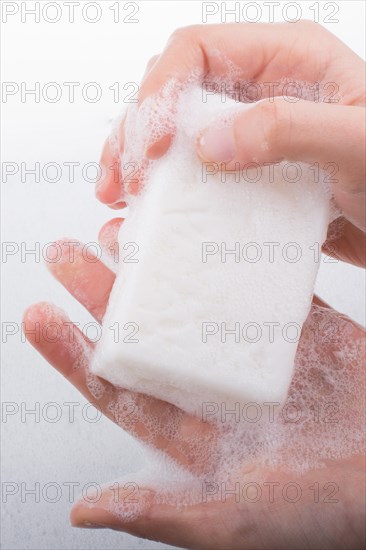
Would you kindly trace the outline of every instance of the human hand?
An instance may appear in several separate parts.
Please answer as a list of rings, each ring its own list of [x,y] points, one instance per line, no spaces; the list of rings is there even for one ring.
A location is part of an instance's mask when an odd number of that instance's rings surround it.
[[[235,479],[244,485],[251,479],[261,480],[261,486],[275,482],[282,488],[289,484],[297,483],[302,489],[302,497],[295,504],[288,499],[263,497],[257,501],[237,500],[234,496],[178,507],[172,503],[159,503],[159,488],[142,485],[134,495],[138,512],[132,517],[124,513],[126,495],[122,488],[116,503],[114,491],[106,487],[99,501],[93,505],[82,500],[74,505],[71,515],[72,525],[80,527],[105,527],[183,547],[204,549],[311,548],[359,548],[363,547],[364,463],[362,456],[356,455],[348,458],[329,461],[323,468],[313,469],[302,475],[252,464],[243,464]],[[92,374],[89,365],[94,346],[75,326],[70,333],[70,321],[63,312],[51,304],[40,303],[30,307],[24,314],[26,334],[31,344],[92,403],[114,422],[146,443],[159,449],[197,477],[205,481],[214,470],[219,442],[215,424],[190,416],[170,404],[116,387]],[[82,253],[82,247],[76,247],[72,256],[67,242],[61,243],[63,255],[58,262],[49,264],[50,270],[61,284],[101,323],[115,276],[101,261],[88,258]],[[364,336],[363,330],[353,322],[334,312],[333,317],[340,325],[336,343],[325,341],[321,343],[323,361],[327,361],[329,369],[334,368],[336,354],[352,341],[357,342]],[[101,230],[100,239],[102,247],[114,255],[118,252],[117,233],[122,220],[112,220]],[[358,380],[363,358],[357,355],[349,365],[347,355],[341,355],[336,366]],[[308,345],[315,308],[327,308],[318,299],[304,326],[299,348]],[[43,327],[57,324],[59,337],[46,339]],[[357,409],[357,396],[355,391],[348,406]],[[129,414],[131,402],[139,413],[135,416]],[[312,488],[317,484],[321,491],[317,500]],[[314,384],[321,387],[322,381],[315,379]]]
[[[225,131],[207,128],[197,139],[197,154],[205,161],[221,163],[230,171],[238,162],[241,167],[254,161],[260,165],[286,160],[303,162],[329,169],[329,179],[336,202],[343,215],[330,225],[329,239],[324,246],[324,253],[359,266],[366,266],[364,232],[366,228],[365,194],[365,91],[364,62],[341,41],[318,24],[306,20],[292,24],[236,24],[194,26],[180,29],[173,34],[162,54],[153,58],[148,65],[139,93],[139,105],[151,95],[159,94],[170,79],[176,79],[178,88],[191,75],[194,69],[199,69],[201,83],[227,79],[228,88],[232,83],[228,77],[228,60],[238,69],[236,82],[261,84],[261,101],[251,109],[241,113]],[[120,178],[116,177],[115,168],[124,146],[124,130],[122,122],[119,132],[119,150],[116,154],[106,141],[100,162],[104,168],[104,175],[97,188],[97,198],[115,209],[124,206],[124,177],[122,168]],[[278,96],[283,94],[284,82],[293,81],[319,85],[320,95],[312,101],[301,99],[295,102]],[[172,135],[168,134],[147,146],[146,158],[155,159],[163,155],[171,143]]]

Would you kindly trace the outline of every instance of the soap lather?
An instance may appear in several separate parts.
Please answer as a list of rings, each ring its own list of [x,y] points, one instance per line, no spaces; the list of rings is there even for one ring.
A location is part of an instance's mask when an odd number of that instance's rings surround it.
[[[225,403],[228,409],[236,403],[284,403],[291,380],[296,350],[302,326],[309,312],[319,261],[315,249],[324,242],[329,218],[329,197],[324,184],[314,181],[314,172],[306,165],[297,163],[296,172],[300,169],[300,177],[290,177],[291,171],[285,162],[278,165],[222,175],[214,165],[204,167],[196,155],[195,140],[200,130],[251,106],[227,99],[224,103],[218,95],[203,103],[201,91],[198,87],[182,93],[177,104],[175,118],[176,132],[169,152],[153,163],[141,193],[130,203],[130,212],[120,231],[120,264],[103,324],[103,335],[97,347],[92,367],[94,373],[119,386],[148,394],[175,404],[190,413],[200,415],[206,403]]]

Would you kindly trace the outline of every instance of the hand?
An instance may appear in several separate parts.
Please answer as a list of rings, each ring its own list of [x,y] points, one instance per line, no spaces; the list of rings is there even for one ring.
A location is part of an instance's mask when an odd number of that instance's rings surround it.
[[[362,455],[329,461],[326,466],[302,475],[250,465],[245,464],[237,479],[244,484],[250,479],[261,480],[262,484],[276,482],[283,488],[288,483],[298,483],[302,489],[301,499],[295,504],[281,498],[272,499],[263,495],[256,503],[241,499],[237,503],[234,497],[178,508],[173,504],[159,504],[159,490],[148,486],[139,487],[133,498],[137,500],[135,513],[124,513],[130,489],[120,491],[117,503],[115,491],[106,487],[100,500],[93,505],[81,500],[74,505],[71,516],[73,526],[109,528],[187,548],[240,550],[244,548],[341,549],[363,547],[364,509],[364,463]],[[89,364],[94,345],[75,327],[71,331],[69,320],[63,311],[51,304],[41,303],[29,307],[24,316],[26,334],[31,344],[92,403],[113,421],[146,443],[159,449],[199,478],[215,471],[215,451],[219,443],[215,425],[188,415],[170,404],[116,387],[89,372]],[[101,323],[115,276],[104,264],[82,254],[82,247],[77,247],[71,256],[67,242],[59,242],[64,253],[58,262],[49,264],[50,269],[58,281]],[[329,369],[335,368],[335,355],[352,341],[362,341],[365,332],[356,324],[333,311],[331,317],[341,324],[336,343],[321,343],[322,362],[327,362]],[[112,220],[100,231],[101,246],[115,255],[118,250],[116,236],[122,220]],[[345,375],[359,379],[363,363],[361,353],[349,363],[347,355],[341,355],[336,368],[346,371]],[[304,327],[299,346],[307,346],[313,316],[320,310],[328,311],[325,304],[315,298],[315,305]],[[46,338],[43,327],[58,326],[58,339]],[[351,393],[347,406],[357,411],[360,391]],[[126,414],[125,404],[133,403],[138,412],[137,416]],[[317,500],[313,489],[315,483],[321,490]],[[314,379],[314,385],[321,386],[321,380]],[[167,431],[167,426],[172,426],[173,419],[174,431]],[[153,433],[149,428],[153,423],[155,427]]]
[[[366,266],[364,232],[366,228],[365,198],[365,101],[364,62],[342,42],[318,24],[306,20],[292,24],[236,24],[194,26],[180,29],[173,34],[162,54],[153,58],[148,65],[141,87],[139,97],[140,104],[149,96],[159,93],[169,79],[173,78],[182,83],[198,68],[203,82],[228,78],[227,64],[223,59],[231,61],[239,70],[236,81],[262,83],[262,100],[251,109],[236,117],[232,125],[225,132],[207,128],[197,140],[197,152],[203,161],[224,162],[227,169],[232,169],[237,162],[242,166],[254,161],[260,164],[278,162],[282,160],[301,161],[311,164],[318,163],[324,170],[329,162],[331,173],[337,165],[337,172],[331,176],[333,194],[343,216],[330,225],[329,239],[324,246],[324,253],[359,266]],[[115,178],[115,167],[118,159],[107,141],[100,162],[106,169],[97,189],[97,198],[115,208],[124,206],[123,176]],[[301,81],[320,85],[320,98],[310,95],[311,101],[300,99],[294,103],[278,96],[283,94],[283,81]],[[153,160],[162,156],[170,145],[172,136],[168,134],[146,148],[146,157]],[[123,122],[119,131],[119,154],[124,150]]]

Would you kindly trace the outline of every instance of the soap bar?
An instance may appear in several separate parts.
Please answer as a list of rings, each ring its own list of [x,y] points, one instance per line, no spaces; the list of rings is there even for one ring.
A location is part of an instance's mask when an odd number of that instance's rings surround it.
[[[324,185],[315,179],[313,170],[301,163],[282,163],[269,167],[249,166],[235,173],[222,173],[218,165],[201,163],[196,154],[195,141],[198,132],[210,124],[223,124],[238,112],[252,106],[216,96],[203,103],[200,88],[182,94],[177,104],[175,137],[169,151],[160,159],[154,162],[143,189],[131,204],[129,215],[119,231],[120,256],[117,276],[103,323],[103,333],[92,364],[92,372],[116,385],[151,395],[174,404],[193,414],[200,415],[207,403],[225,404],[228,409],[237,403],[281,403],[285,400],[293,371],[294,359],[302,326],[308,314],[319,263],[319,250],[325,238],[329,217],[329,197]]]

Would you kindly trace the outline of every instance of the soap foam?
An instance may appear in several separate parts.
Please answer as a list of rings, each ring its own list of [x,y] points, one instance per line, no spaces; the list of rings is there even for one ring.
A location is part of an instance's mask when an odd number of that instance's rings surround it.
[[[146,423],[151,435],[145,442],[146,468],[132,476],[139,489],[136,496],[142,500],[130,504],[121,499],[117,501],[111,496],[105,507],[123,521],[132,520],[145,511],[144,491],[147,487],[151,492],[149,505],[158,504],[169,504],[179,508],[210,501],[223,501],[222,490],[211,490],[211,486],[234,489],[236,482],[242,487],[251,483],[260,485],[266,481],[277,482],[282,479],[281,471],[289,474],[288,479],[301,483],[302,478],[307,472],[324,468],[330,463],[365,452],[365,378],[364,365],[365,351],[364,332],[350,320],[335,311],[314,304],[304,325],[296,357],[294,374],[285,404],[279,408],[273,417],[265,414],[268,409],[263,407],[261,421],[251,423],[241,416],[239,420],[232,415],[210,419],[216,431],[211,437],[201,437],[193,432],[191,438],[195,445],[188,447],[186,438],[181,434],[181,447],[183,453],[194,448],[190,464],[197,467],[188,469],[162,452],[151,452],[149,448],[160,431],[159,419],[145,410],[139,410],[136,421]],[[173,414],[165,429],[165,434],[175,434],[174,443],[179,447],[176,431],[179,420]],[[296,414],[282,412],[292,407]],[[122,488],[126,480],[122,479],[118,481]],[[314,341],[314,333],[322,336]],[[325,329],[331,326],[330,333]]]
[[[137,197],[130,196],[130,213],[120,234],[120,268],[105,318],[105,326],[136,327],[137,338],[116,340],[113,331],[104,331],[93,367],[94,372],[116,385],[139,391],[170,402],[190,413],[200,414],[203,401],[226,401],[228,406],[237,401],[284,401],[291,377],[298,336],[288,336],[288,328],[299,332],[308,312],[319,260],[315,259],[312,247],[324,242],[329,216],[329,199],[323,185],[313,181],[313,172],[304,164],[278,164],[271,169],[251,166],[244,171],[226,174],[224,183],[218,166],[202,165],[197,156],[194,145],[196,136],[206,125],[214,124],[219,130],[230,123],[233,117],[251,107],[229,99],[224,105],[218,95],[203,102],[201,88],[195,87],[181,94],[174,106],[177,131],[172,146],[163,158],[146,166],[142,155],[151,136],[143,128],[151,128],[155,140],[157,135],[154,129],[160,118],[172,119],[173,96],[166,92],[154,103],[152,97],[132,116],[126,115],[126,139],[124,157],[138,158],[140,174],[144,172],[144,186]],[[222,337],[234,327],[240,337],[230,335],[225,343]],[[253,250],[258,259],[244,256],[244,250]],[[139,256],[130,261],[131,243]],[[257,332],[257,338],[247,334],[248,328]],[[136,135],[130,136],[133,127]]]
[[[158,503],[166,503],[182,506],[202,502],[202,484],[208,482],[219,483],[241,479],[260,481],[266,471],[282,469],[300,474],[312,469],[324,467],[327,461],[346,458],[365,451],[363,419],[365,415],[364,338],[363,331],[349,319],[330,309],[313,304],[303,327],[296,354],[293,375],[285,402],[274,407],[274,414],[259,400],[255,401],[261,413],[260,420],[253,422],[243,416],[241,406],[238,414],[221,414],[221,406],[229,404],[216,401],[220,413],[210,415],[209,422],[213,428],[204,437],[197,429],[180,435],[179,428],[185,413],[171,406],[163,419],[151,409],[151,400],[129,392],[127,397],[136,402],[134,422],[128,429],[133,435],[140,435],[133,425],[142,424],[147,428],[144,438],[147,449],[156,444],[156,438],[160,435],[174,442],[181,455],[178,460],[159,451],[152,453],[150,466],[138,476],[134,476],[139,485],[154,488],[157,492],[153,498]],[[147,142],[168,132],[177,133],[171,121],[176,114],[176,105],[174,101],[158,99],[158,109],[151,111],[151,103],[155,100],[150,98],[140,111],[133,105],[127,114],[125,131],[126,141],[121,163],[136,162],[144,184],[137,197],[125,188],[131,208],[130,222],[122,225],[120,245],[132,240],[138,241],[135,230],[139,222],[139,202],[146,191],[154,164],[143,159]],[[124,520],[133,519],[144,510],[139,503],[130,506],[110,500],[109,510]],[[192,137],[200,128],[200,114],[187,107],[181,111],[181,119],[187,119]],[[217,118],[217,103],[214,117],[217,124],[226,125],[237,111],[237,106],[226,111],[222,118]],[[111,400],[110,411],[116,410],[117,403]],[[111,302],[120,296],[113,290]],[[182,455],[187,457],[186,465],[182,465]],[[223,219],[217,213],[218,225]],[[339,232],[341,224],[334,224]],[[240,307],[235,313],[240,316]],[[219,493],[211,498],[220,498]]]

